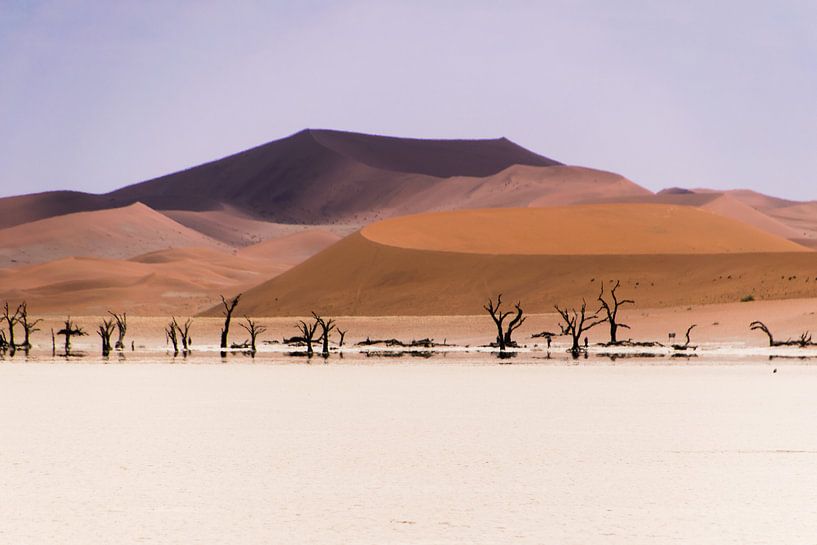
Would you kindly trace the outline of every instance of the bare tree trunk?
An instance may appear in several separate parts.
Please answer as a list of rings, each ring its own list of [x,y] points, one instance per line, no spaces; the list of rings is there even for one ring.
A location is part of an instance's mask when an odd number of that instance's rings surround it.
[[[127,316],[125,312],[120,315],[109,311],[107,312],[115,319],[118,337],[114,347],[118,350],[124,350],[125,346],[124,342],[127,330]]]
[[[502,312],[501,308],[502,304],[502,294],[499,294],[495,303],[490,297],[488,303],[483,307],[489,314],[494,322],[497,329],[497,334],[496,341],[501,353],[506,350],[505,334],[503,326],[505,320],[511,313],[510,311],[506,312]]]
[[[238,324],[247,331],[250,336],[250,342],[251,350],[252,354],[255,354],[257,350],[256,345],[256,340],[258,336],[266,331],[266,327],[260,325],[255,322],[246,315],[245,318],[246,324]]]
[[[508,325],[503,337],[504,343],[507,346],[515,346],[512,336],[513,332],[525,322],[526,317],[523,317],[523,311],[521,307],[521,302],[517,302],[515,306],[516,311],[516,315]]]
[[[578,357],[581,351],[581,339],[584,334],[594,327],[606,321],[606,319],[596,320],[598,312],[591,315],[587,315],[586,310],[586,301],[583,301],[580,310],[572,309],[573,310],[563,309],[557,306],[555,308],[562,318],[564,323],[563,327],[563,331],[570,335],[572,340],[571,352],[575,359]]]
[[[601,291],[598,298],[601,307],[597,313],[603,310],[607,316],[606,320],[609,324],[610,332],[610,345],[615,345],[619,343],[617,336],[619,327],[629,329],[630,327],[626,324],[617,322],[617,315],[620,307],[626,304],[635,304],[635,301],[626,299],[622,300],[618,299],[616,292],[620,285],[620,281],[617,281],[611,291],[611,301],[609,304],[604,297],[604,283],[601,284]]]
[[[222,294],[221,298],[224,309],[223,314],[225,317],[225,322],[221,332],[221,337],[220,346],[222,350],[226,350],[228,346],[228,336],[232,315],[235,309],[238,304],[242,294],[240,293],[228,302]]]

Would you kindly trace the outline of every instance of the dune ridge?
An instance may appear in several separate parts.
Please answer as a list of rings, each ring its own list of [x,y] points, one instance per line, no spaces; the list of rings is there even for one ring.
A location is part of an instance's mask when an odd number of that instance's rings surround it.
[[[484,209],[424,214],[394,218],[363,227],[361,235],[375,243],[403,248],[433,251],[503,255],[615,255],[710,254],[789,252],[811,251],[803,246],[741,223],[693,207],[647,204],[616,204],[612,205],[582,205],[563,207],[517,209]]]

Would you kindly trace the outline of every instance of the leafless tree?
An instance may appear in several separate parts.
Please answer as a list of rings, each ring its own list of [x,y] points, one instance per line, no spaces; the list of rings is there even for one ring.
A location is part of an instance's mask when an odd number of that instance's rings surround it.
[[[65,338],[65,342],[64,346],[66,355],[70,354],[71,344],[72,337],[79,336],[87,336],[87,334],[81,327],[77,325],[69,317],[65,320],[63,329],[58,331],[56,335],[63,335]]]
[[[166,342],[170,342],[173,347],[174,355],[177,355],[179,352],[178,346],[179,344],[177,324],[176,319],[172,318],[171,320],[165,328]]]
[[[127,329],[127,317],[126,313],[118,314],[111,311],[108,311],[115,321],[117,330],[118,337],[114,347],[118,350],[124,350],[125,346],[124,341],[126,335]]]
[[[110,354],[112,348],[111,343],[111,337],[116,326],[114,320],[110,319],[104,319],[97,329],[97,333],[101,339],[102,343],[102,355],[106,356]]]
[[[224,307],[223,314],[225,317],[225,322],[221,332],[221,342],[220,346],[222,350],[226,350],[228,346],[228,336],[232,315],[235,309],[238,304],[242,294],[240,293],[228,302],[222,294],[221,299]]]
[[[11,312],[8,301],[4,301],[3,314],[0,318],[6,322],[8,329],[8,335],[7,342],[9,347],[13,350],[16,348],[15,337],[15,328],[19,321],[19,307],[15,312]]]
[[[507,346],[514,346],[516,345],[512,338],[512,333],[525,322],[527,318],[523,316],[524,311],[521,307],[521,302],[517,302],[514,307],[516,311],[516,314],[513,319],[509,322],[504,335],[504,344]]]
[[[177,333],[177,337],[181,342],[183,351],[185,355],[189,353],[192,345],[190,334],[190,330],[192,323],[192,319],[187,319],[182,326],[175,318],[175,316],[172,320],[171,324],[175,329]]]
[[[344,346],[345,338],[345,336],[348,331],[349,330],[342,330],[338,328],[337,331],[340,337],[339,342],[339,346],[342,347]]]
[[[607,319],[598,319],[598,312],[591,315],[587,315],[587,302],[583,300],[580,310],[572,309],[561,309],[558,305],[555,308],[561,317],[563,322],[562,327],[563,331],[570,336],[572,340],[571,352],[576,358],[581,350],[580,342],[583,336],[592,328],[605,322]]]
[[[617,289],[621,286],[618,280],[610,292],[610,303],[605,299],[604,286],[604,282],[601,283],[601,290],[598,299],[601,306],[599,312],[603,311],[606,315],[610,330],[610,345],[615,345],[619,343],[617,336],[618,328],[630,329],[629,325],[619,322],[617,317],[620,307],[627,304],[635,305],[635,301],[628,299],[619,300],[616,293]]]
[[[487,311],[493,320],[497,329],[497,335],[496,342],[500,350],[503,351],[509,346],[514,346],[512,339],[512,334],[526,319],[523,315],[523,311],[519,302],[515,305],[516,313],[515,317],[509,322],[506,329],[504,323],[507,318],[515,312],[511,311],[502,311],[502,294],[499,294],[495,303],[491,298],[483,308]]]
[[[247,331],[250,336],[250,346],[252,353],[256,353],[256,340],[258,336],[266,331],[268,329],[266,327],[258,324],[247,316],[245,314],[244,318],[246,322],[238,324]]]
[[[307,347],[307,355],[311,357],[314,353],[312,345],[316,331],[319,325],[317,322],[308,323],[301,319],[295,327],[301,332],[301,338]]]
[[[329,338],[332,331],[337,328],[333,319],[325,320],[313,312],[312,314],[316,322],[321,329],[321,335],[320,339],[322,342],[322,354],[325,358],[329,356]]]
[[[689,349],[695,350],[698,346],[690,346],[691,340],[690,335],[693,329],[697,328],[697,324],[693,324],[686,330],[685,337],[685,344],[673,344],[672,348],[677,351],[685,351]]]
[[[757,330],[761,331],[767,335],[769,339],[769,343],[770,347],[791,346],[798,346],[802,348],[816,345],[812,340],[812,335],[807,331],[801,334],[799,339],[795,340],[789,339],[785,341],[778,341],[774,339],[773,335],[767,326],[763,322],[755,321],[750,324],[751,330]]]
[[[26,350],[31,349],[31,335],[35,332],[40,330],[36,326],[44,320],[38,319],[33,321],[29,321],[27,306],[25,301],[17,308],[17,313],[19,317],[19,322],[24,330],[24,341],[21,347]]]

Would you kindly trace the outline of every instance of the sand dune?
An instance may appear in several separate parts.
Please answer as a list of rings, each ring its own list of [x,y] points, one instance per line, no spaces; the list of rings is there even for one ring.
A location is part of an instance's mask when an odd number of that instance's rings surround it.
[[[138,203],[124,208],[69,214],[0,230],[0,266],[32,264],[73,256],[96,257],[120,259],[165,248],[204,247],[223,247],[219,242],[181,225],[142,204]]]
[[[221,293],[232,293],[248,289],[287,270],[336,241],[338,237],[330,233],[314,230],[295,234],[278,240],[265,242],[240,251],[220,248],[179,248],[159,250],[128,259],[66,258],[35,265],[0,269],[0,299],[15,301],[26,300],[40,312],[75,314],[101,314],[110,308],[126,309],[131,313],[144,315],[193,314],[215,303]]]
[[[755,253],[808,251],[797,244],[714,214],[693,207],[658,205],[635,205],[624,204],[518,209],[487,209],[425,214],[395,218],[365,227],[361,232],[364,237],[379,244],[421,250],[502,255],[603,255]]]
[[[343,315],[416,315],[479,314],[486,298],[501,292],[511,299],[522,299],[530,312],[549,312],[554,304],[577,304],[584,297],[595,299],[601,280],[621,280],[626,291],[637,299],[640,307],[654,307],[733,302],[749,295],[759,299],[817,297],[817,253],[735,221],[689,207],[624,205],[607,207],[587,206],[597,214],[573,214],[571,209],[488,210],[424,215],[397,219],[370,226],[336,244],[288,272],[245,293],[240,311],[260,315],[305,315],[312,310]],[[550,238],[535,228],[536,219],[558,230]],[[565,253],[568,246],[586,247],[584,255]],[[631,236],[635,228],[647,234],[646,238]],[[501,250],[510,243],[515,254]],[[589,237],[581,243],[581,233]]]
[[[260,259],[275,259],[277,263],[286,266],[293,266],[300,263],[335,243],[341,239],[340,235],[320,229],[310,229],[286,236],[261,242],[257,244],[243,248],[237,252],[239,256]]]
[[[251,246],[267,240],[276,239],[311,230],[317,227],[326,232],[338,233],[337,239],[357,230],[360,227],[354,224],[318,225],[286,224],[269,222],[252,218],[241,212],[229,207],[220,210],[197,212],[178,210],[161,211],[162,213],[181,224],[228,245],[239,248]]]
[[[543,193],[535,194],[536,186],[547,178],[552,186],[561,177],[576,182],[577,178],[610,177],[597,171],[578,174],[568,169],[559,174],[559,163],[525,149],[504,138],[488,140],[425,140],[376,136],[325,130],[305,130],[290,136],[214,161],[148,181],[128,186],[104,195],[92,195],[74,192],[53,192],[0,200],[0,228],[64,214],[126,206],[140,201],[155,210],[172,211],[170,217],[207,235],[232,245],[245,245],[262,240],[269,227],[252,221],[292,224],[360,224],[399,213],[465,207],[456,200],[468,195],[463,189],[482,186],[476,199],[480,206],[520,206],[554,192],[547,183]],[[502,195],[515,185],[528,187],[524,199]],[[634,184],[618,179],[625,191],[633,191]],[[564,187],[560,188],[576,195],[580,189]],[[204,217],[192,213],[217,212]],[[516,166],[527,167],[516,171],[508,170]]]
[[[288,268],[274,262],[244,258],[221,251],[209,249],[160,250],[131,260],[88,258],[68,258],[26,267],[0,270],[0,298],[14,301],[25,300],[40,312],[75,314],[103,314],[110,308],[126,309],[133,314],[156,315],[179,313],[190,314],[216,302],[219,293],[243,290]]]

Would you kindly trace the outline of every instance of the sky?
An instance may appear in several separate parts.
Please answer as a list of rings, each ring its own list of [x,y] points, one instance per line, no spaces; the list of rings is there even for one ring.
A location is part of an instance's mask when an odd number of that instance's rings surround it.
[[[506,137],[530,149],[563,162],[615,171],[652,190],[668,187],[748,188],[788,198],[817,200],[817,3],[812,0],[683,1],[610,0],[416,0],[180,1],[0,0],[0,196],[58,189],[103,192],[214,159],[308,128],[329,128],[408,137],[467,138]]]

